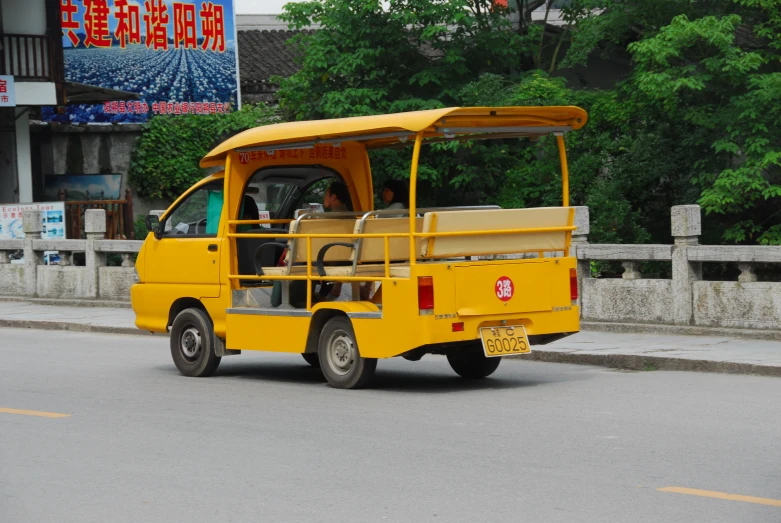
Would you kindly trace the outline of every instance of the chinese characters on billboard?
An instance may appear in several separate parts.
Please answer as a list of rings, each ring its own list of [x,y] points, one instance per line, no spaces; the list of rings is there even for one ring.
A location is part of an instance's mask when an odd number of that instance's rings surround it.
[[[140,99],[129,101],[106,101],[102,104],[67,106],[64,115],[50,107],[44,108],[44,119],[63,122],[144,122],[153,114],[211,114],[227,112],[238,108],[238,85],[237,54],[233,0],[60,0],[66,81],[140,94]]]

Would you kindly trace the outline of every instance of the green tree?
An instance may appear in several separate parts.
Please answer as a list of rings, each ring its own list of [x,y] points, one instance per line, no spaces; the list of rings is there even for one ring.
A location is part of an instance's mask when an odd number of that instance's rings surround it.
[[[683,132],[682,143],[691,153],[692,181],[703,190],[700,202],[708,213],[722,215],[723,239],[735,242],[781,243],[781,141],[781,35],[781,16],[776,0],[735,0],[733,9],[736,13],[692,19],[679,15],[655,36],[629,46],[637,63],[634,84],[640,92],[670,116],[679,120],[679,127]]]
[[[388,0],[385,6],[378,0],[317,0],[286,5],[282,18],[296,29],[318,23],[320,30],[299,34],[292,43],[302,49],[301,70],[289,78],[280,79],[279,99],[286,114],[293,119],[317,119],[404,111],[446,106],[454,103],[459,88],[486,72],[508,75],[518,72],[522,57],[530,53],[533,43],[530,37],[513,32],[505,8],[493,7],[491,0]]]

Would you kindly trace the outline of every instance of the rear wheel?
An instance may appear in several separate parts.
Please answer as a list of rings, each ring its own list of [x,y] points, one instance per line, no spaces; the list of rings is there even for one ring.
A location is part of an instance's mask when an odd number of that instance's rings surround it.
[[[360,388],[366,385],[372,378],[376,369],[377,359],[363,358],[360,353],[351,322],[348,318],[340,316],[330,319],[324,326],[319,336],[318,352],[321,370],[329,383],[332,387],[346,389]]]
[[[193,377],[206,377],[211,375],[217,368],[221,360],[215,353],[214,333],[212,321],[205,311],[195,308],[182,310],[175,318],[171,329],[170,340],[170,345],[172,357],[177,368],[183,375]]]
[[[320,365],[319,358],[317,353],[302,353],[302,356],[304,360],[312,366],[320,369]]]
[[[448,361],[452,369],[460,376],[467,379],[477,379],[484,378],[492,374],[498,367],[500,363],[501,357],[493,357],[489,358],[484,355],[482,347],[478,346],[459,349],[451,351],[447,354]]]

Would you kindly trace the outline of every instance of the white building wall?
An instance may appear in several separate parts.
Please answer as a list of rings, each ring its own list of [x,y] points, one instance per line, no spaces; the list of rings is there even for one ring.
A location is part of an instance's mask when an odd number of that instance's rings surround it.
[[[46,9],[45,0],[2,0],[3,26],[4,32],[14,34],[21,34],[42,35],[46,34]]]
[[[16,108],[17,116],[23,111],[25,113],[18,117],[15,123],[16,135],[16,148],[18,180],[19,187],[18,198],[19,203],[29,203],[33,202],[33,183],[29,118],[29,112],[22,108]]]

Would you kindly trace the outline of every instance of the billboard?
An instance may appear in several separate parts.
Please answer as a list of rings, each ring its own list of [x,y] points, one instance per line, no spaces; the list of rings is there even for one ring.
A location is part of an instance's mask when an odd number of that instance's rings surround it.
[[[7,240],[24,239],[24,234],[22,224],[22,211],[37,210],[42,211],[43,230],[41,234],[42,239],[62,240],[66,238],[65,229],[64,202],[59,201],[49,202],[23,204],[0,204],[0,240]],[[57,264],[60,258],[55,251],[44,251],[44,260],[46,264]],[[23,263],[23,255],[21,251],[9,254],[11,263]]]
[[[101,104],[67,106],[62,113],[51,107],[44,107],[43,120],[67,123],[144,122],[153,114],[217,114],[237,109],[239,104],[235,13],[232,0],[60,0],[65,76],[67,81],[140,94],[140,99],[131,101],[106,101]]]

